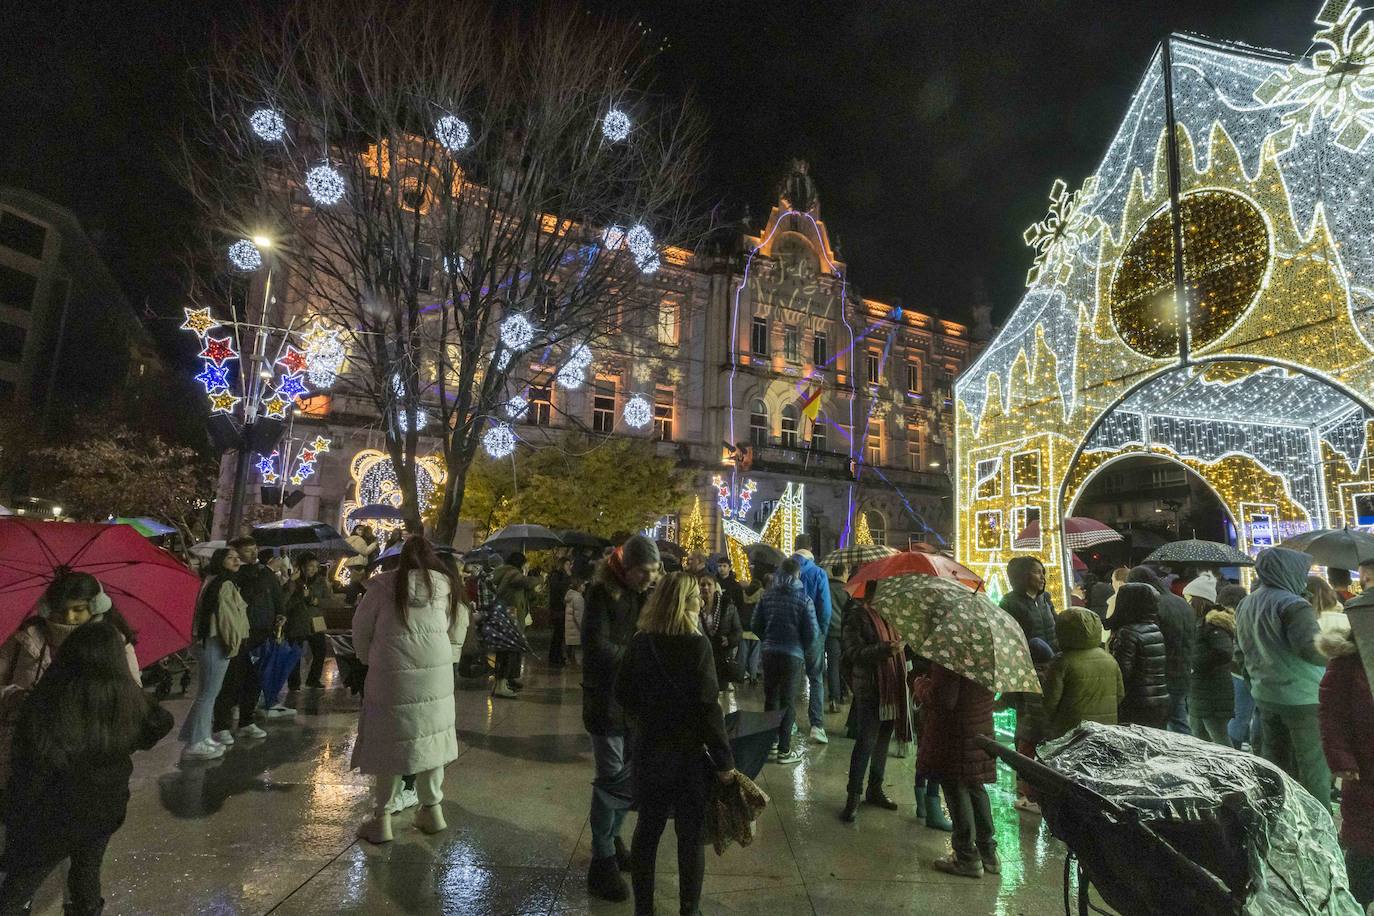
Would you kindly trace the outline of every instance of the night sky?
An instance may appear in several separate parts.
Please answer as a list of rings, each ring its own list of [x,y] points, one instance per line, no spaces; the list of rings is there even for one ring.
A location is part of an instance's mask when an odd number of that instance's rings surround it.
[[[1057,176],[1075,185],[1096,165],[1158,40],[1173,29],[1297,52],[1307,49],[1319,0],[1040,2],[743,2],[732,0],[590,0],[591,7],[633,15],[668,45],[658,61],[665,91],[693,91],[712,122],[707,200],[731,219],[748,207],[756,226],[765,218],[790,157],[809,159],[826,221],[861,293],[964,319],[981,288],[1001,319],[1019,297],[1030,256],[1021,239],[1023,228],[1043,215],[1048,188]],[[68,206],[103,236],[104,251],[137,307],[147,300],[157,312],[177,314],[179,241],[190,214],[163,166],[191,101],[185,76],[188,63],[200,60],[214,28],[230,22],[237,5],[191,0],[10,4],[0,39],[0,181],[38,191]]]

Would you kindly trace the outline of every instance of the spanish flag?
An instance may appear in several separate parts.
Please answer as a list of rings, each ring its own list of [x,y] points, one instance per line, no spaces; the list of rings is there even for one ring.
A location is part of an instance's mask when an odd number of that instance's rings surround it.
[[[808,392],[802,401],[802,415],[814,424],[817,420],[821,407],[821,400],[822,386],[818,384],[812,391]]]

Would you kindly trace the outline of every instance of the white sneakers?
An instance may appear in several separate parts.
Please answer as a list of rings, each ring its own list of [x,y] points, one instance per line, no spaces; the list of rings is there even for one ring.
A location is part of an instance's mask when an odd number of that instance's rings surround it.
[[[261,739],[267,737],[267,732],[255,724],[251,723],[236,730],[235,735],[242,738]]]
[[[813,742],[819,744],[828,744],[828,736],[823,726],[813,726],[810,731],[810,737]]]
[[[403,788],[400,792],[396,794],[388,804],[385,812],[391,815],[410,808],[415,807],[419,804],[418,797],[416,790]]]
[[[226,746],[233,745],[235,742],[234,736],[231,730],[226,729],[219,731],[213,733],[212,738],[216,743]]]
[[[492,691],[492,696],[502,698],[513,699],[518,698],[518,694],[503,681]]]
[[[296,714],[296,709],[280,705],[276,705],[266,709],[263,715],[268,719],[294,717]]]
[[[794,748],[785,754],[780,754],[777,758],[777,763],[781,765],[790,765],[798,763],[805,758],[800,748]]]
[[[388,812],[380,816],[371,818],[363,822],[358,828],[357,836],[373,844],[381,844],[390,842],[394,839],[391,822],[391,816]]]
[[[181,753],[181,760],[186,761],[204,761],[216,759],[224,755],[226,747],[212,738],[207,738],[194,744],[185,746]]]

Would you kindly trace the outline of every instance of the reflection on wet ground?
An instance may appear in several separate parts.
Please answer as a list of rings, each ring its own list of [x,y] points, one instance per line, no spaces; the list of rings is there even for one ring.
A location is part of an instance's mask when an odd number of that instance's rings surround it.
[[[408,812],[395,818],[396,842],[377,848],[356,840],[353,831],[368,807],[367,779],[348,769],[359,701],[338,687],[300,697],[295,719],[267,722],[268,739],[238,742],[220,761],[178,767],[178,745],[170,740],[137,758],[128,821],[109,846],[104,877],[108,913],[193,914],[303,914],[366,913],[526,914],[631,913],[632,906],[589,899],[583,882],[590,852],[586,823],[591,767],[589,743],[582,729],[578,671],[531,667],[521,700],[494,699],[477,682],[465,681],[457,699],[461,757],[448,768],[445,783],[447,832],[430,837],[413,828]],[[927,830],[914,816],[911,758],[889,760],[885,789],[904,806],[897,813],[865,808],[854,826],[838,821],[852,742],[844,738],[844,715],[831,715],[829,746],[808,746],[805,762],[790,768],[768,765],[759,781],[772,800],[753,846],[708,856],[702,913],[795,914],[1050,914],[1062,912],[1062,848],[1035,818],[1013,811],[1014,787],[1007,771],[992,792],[1004,873],[975,881],[937,874],[928,863],[948,850],[948,835]],[[658,912],[677,912],[674,842],[666,838],[659,853]],[[54,876],[36,899],[35,913],[61,914],[60,884]],[[745,708],[761,708],[761,689],[742,688],[738,699]],[[167,703],[179,720],[190,704],[179,698]]]

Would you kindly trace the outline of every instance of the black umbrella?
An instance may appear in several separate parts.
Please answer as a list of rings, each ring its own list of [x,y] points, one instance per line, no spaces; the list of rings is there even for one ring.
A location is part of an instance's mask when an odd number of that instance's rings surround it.
[[[582,547],[600,549],[610,545],[610,541],[606,539],[588,533],[575,530],[569,529],[565,530],[559,530],[555,532],[565,546]]]
[[[761,542],[748,545],[744,548],[746,555],[752,564],[758,564],[775,568],[779,567],[786,558],[782,552],[773,546]]]
[[[1196,539],[1191,539],[1173,542],[1160,547],[1147,556],[1144,562],[1148,563],[1175,564],[1186,564],[1204,566],[1254,566],[1254,560],[1248,555],[1234,547],[1221,543]]]
[[[752,779],[757,779],[767,759],[772,746],[777,740],[777,731],[782,715],[781,711],[759,712],[739,710],[725,716],[725,725],[737,769]]]
[[[369,504],[348,512],[350,521],[371,520],[401,520],[405,518],[401,508],[385,504]]]
[[[1279,545],[1309,554],[1321,565],[1354,570],[1363,562],[1374,559],[1374,536],[1364,532],[1347,528],[1334,529],[1317,529],[1288,538]]]
[[[522,552],[533,550],[549,549],[564,546],[564,542],[551,529],[538,525],[517,524],[506,526],[489,537],[482,546],[505,552],[518,550]]]
[[[288,519],[252,527],[252,536],[259,546],[293,550],[309,549],[319,551],[339,551],[351,554],[357,553],[336,529],[327,524],[293,519]]]
[[[399,557],[404,544],[397,544],[385,550],[370,562],[367,567],[370,571],[389,559]],[[433,544],[433,549],[438,556],[456,560],[461,556],[458,550],[448,545],[438,544]]]

